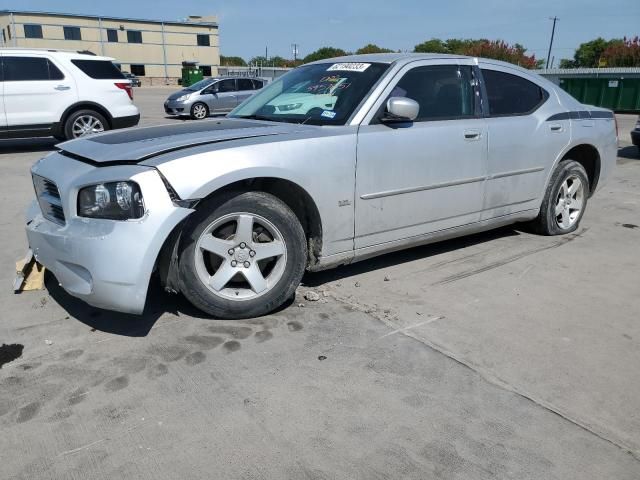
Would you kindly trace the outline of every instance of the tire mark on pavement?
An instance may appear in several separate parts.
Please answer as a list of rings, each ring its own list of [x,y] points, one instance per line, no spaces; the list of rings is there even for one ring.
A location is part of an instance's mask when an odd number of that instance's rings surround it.
[[[447,277],[431,284],[433,286],[448,284],[456,281],[500,267],[518,260],[544,251],[560,247],[580,237],[589,230],[585,227],[578,233],[570,234],[551,244],[535,248],[501,259],[478,268],[461,272]]]

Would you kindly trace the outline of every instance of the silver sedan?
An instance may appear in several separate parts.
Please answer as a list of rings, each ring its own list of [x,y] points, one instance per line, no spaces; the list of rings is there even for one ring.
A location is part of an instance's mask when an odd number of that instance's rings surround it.
[[[583,105],[555,85],[529,71],[498,61],[447,55],[382,54],[325,60],[299,67],[252,96],[220,121],[151,127],[103,134],[65,143],[32,167],[36,196],[26,227],[29,244],[38,261],[50,269],[67,292],[95,306],[132,313],[142,313],[152,272],[158,272],[168,292],[180,292],[202,311],[219,318],[242,318],[268,313],[293,296],[305,270],[315,271],[362,260],[378,254],[520,222],[543,235],[564,235],[577,229],[592,195],[612,174],[618,150],[613,112]]]
[[[170,95],[164,103],[165,112],[170,115],[185,116],[198,120],[203,119],[214,113],[228,113],[245,100],[264,87],[265,81],[257,78],[235,77],[226,77],[224,78],[207,78]]]

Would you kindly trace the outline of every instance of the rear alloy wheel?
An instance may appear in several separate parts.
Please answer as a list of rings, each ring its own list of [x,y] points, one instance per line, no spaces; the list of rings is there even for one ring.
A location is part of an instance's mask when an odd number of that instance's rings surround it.
[[[97,133],[101,133],[109,129],[109,126],[104,116],[93,110],[81,110],[71,114],[65,122],[64,131],[65,137],[68,139],[74,139]]]
[[[564,160],[558,165],[553,173],[537,218],[532,222],[535,230],[539,233],[546,235],[559,235],[569,233],[576,230],[585,211],[589,194],[589,183],[587,173],[581,164],[572,160]]]
[[[196,307],[218,318],[234,319],[251,317],[268,313],[292,297],[303,275],[306,262],[306,241],[303,229],[294,213],[276,197],[262,192],[248,192],[232,195],[215,206],[210,203],[201,206],[185,227],[179,260],[179,271],[181,291]]]
[[[192,119],[199,120],[206,119],[209,115],[209,108],[203,103],[199,102],[194,104],[193,104],[190,111]]]

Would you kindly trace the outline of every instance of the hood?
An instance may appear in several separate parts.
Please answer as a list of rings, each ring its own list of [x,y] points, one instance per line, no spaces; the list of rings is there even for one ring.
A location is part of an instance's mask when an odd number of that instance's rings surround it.
[[[178,91],[168,96],[167,100],[175,100],[180,97],[184,95],[196,93],[194,90],[188,90],[185,89]]]
[[[108,164],[138,163],[163,153],[198,146],[248,138],[280,135],[295,132],[304,128],[296,124],[277,123],[237,119],[222,119],[196,122],[182,122],[178,124],[136,128],[99,134],[62,143],[57,146],[63,153],[81,160],[95,163]]]

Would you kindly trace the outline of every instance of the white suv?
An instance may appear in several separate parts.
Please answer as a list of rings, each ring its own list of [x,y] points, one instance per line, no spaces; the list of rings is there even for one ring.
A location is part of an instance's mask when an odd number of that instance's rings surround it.
[[[133,103],[133,94],[130,82],[112,62],[111,58],[96,56],[90,53],[31,49],[0,49],[0,94],[3,101],[0,105],[0,138],[20,138],[38,136],[53,136],[59,139],[70,139],[111,129],[123,128],[137,125],[140,117],[139,110]]]

